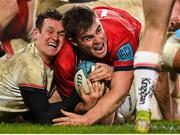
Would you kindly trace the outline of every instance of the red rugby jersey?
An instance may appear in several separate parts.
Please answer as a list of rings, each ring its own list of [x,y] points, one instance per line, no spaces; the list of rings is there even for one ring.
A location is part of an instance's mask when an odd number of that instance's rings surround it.
[[[133,17],[128,13],[123,10],[115,8],[109,7],[96,7],[94,10],[98,16],[106,33],[107,38],[108,42],[108,53],[105,58],[101,61],[111,65],[115,67],[115,71],[124,70],[129,70],[133,69],[133,67],[134,55],[138,47],[141,28],[141,23]]]
[[[100,20],[105,31],[107,37],[108,47],[108,52],[106,56],[102,59],[96,59],[96,61],[103,62],[108,64],[112,66],[114,66],[115,71],[132,70],[133,68],[134,55],[137,49],[139,42],[139,38],[141,26],[140,22],[138,21],[123,10],[118,9],[109,7],[98,7],[93,10],[97,13],[97,14]],[[59,53],[56,60],[55,65],[55,78],[57,83],[58,89],[61,94],[62,95],[66,97],[70,95],[71,95],[74,90],[74,81],[75,69],[79,61],[78,56],[78,50],[67,42],[65,42],[64,46]]]
[[[76,66],[77,66],[79,62],[78,61],[78,53],[76,52],[76,48],[72,46],[69,42],[65,41],[62,48],[61,49],[57,56],[55,63],[54,75],[58,90],[61,95],[66,97],[70,95],[71,95],[74,90],[74,78]]]

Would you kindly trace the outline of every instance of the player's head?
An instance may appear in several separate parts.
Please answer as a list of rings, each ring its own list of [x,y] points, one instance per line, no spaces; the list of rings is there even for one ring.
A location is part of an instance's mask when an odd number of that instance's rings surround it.
[[[38,15],[36,23],[36,27],[33,31],[33,37],[35,41],[36,46],[38,49],[41,55],[44,59],[49,59],[54,58],[54,57],[58,52],[62,46],[64,39],[65,33],[64,28],[62,24],[62,15],[56,10],[47,10],[47,11]]]
[[[44,20],[49,18],[50,19],[60,21],[62,20],[62,16],[57,10],[49,9],[43,13],[41,13],[37,16],[36,23],[36,29],[37,27],[40,31],[41,30],[43,26]]]
[[[71,41],[74,45],[78,46],[81,52],[81,54],[85,54],[87,56],[91,56],[95,57],[102,58],[107,54],[107,44],[106,35],[100,21],[93,10],[85,6],[75,6],[69,10],[64,14],[63,23],[64,27],[66,31],[66,38]]]

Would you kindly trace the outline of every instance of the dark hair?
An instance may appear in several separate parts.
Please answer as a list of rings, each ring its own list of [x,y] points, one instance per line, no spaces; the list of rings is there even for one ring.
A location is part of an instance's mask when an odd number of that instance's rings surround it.
[[[41,30],[43,23],[46,18],[51,18],[51,19],[59,21],[62,20],[62,14],[60,14],[57,10],[53,9],[49,9],[43,13],[41,13],[37,16],[36,25],[36,29],[37,27],[40,31]]]
[[[71,9],[66,12],[65,13],[63,19],[62,18],[63,25],[66,31],[66,38],[73,38],[71,39],[76,40],[78,35],[87,32],[88,29],[92,26],[94,19],[95,15],[96,16],[93,10],[88,7],[84,6],[83,7],[81,6],[75,6],[71,8]]]

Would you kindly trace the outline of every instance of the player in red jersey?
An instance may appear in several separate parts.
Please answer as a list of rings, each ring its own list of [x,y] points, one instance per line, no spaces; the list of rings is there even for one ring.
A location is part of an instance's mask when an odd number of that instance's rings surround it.
[[[5,52],[8,56],[12,56],[14,54],[13,50],[11,46],[10,40],[16,38],[22,38],[27,40],[29,34],[32,29],[32,27],[34,22],[37,5],[37,0],[10,0],[6,1],[1,1],[0,4],[0,10],[1,8],[0,17],[1,15],[0,22],[0,40],[2,44],[1,43],[0,50],[0,57],[4,56]]]
[[[126,12],[122,10],[110,7],[98,7],[93,10],[87,7],[82,7],[78,6],[73,8],[66,12],[64,17],[63,22],[66,32],[66,37],[68,40],[60,52],[57,58],[55,68],[55,76],[58,86],[59,91],[63,96],[67,96],[71,95],[74,90],[74,85],[73,81],[76,67],[79,62],[84,59],[94,59],[98,62],[102,62],[112,66],[114,71],[113,76],[110,77],[102,75],[102,65],[96,65],[95,71],[90,74],[89,78],[91,82],[95,82],[99,80],[111,80],[110,88],[111,90],[100,99],[94,107],[90,109],[87,113],[83,115],[79,115],[71,113],[64,112],[64,114],[71,119],[64,118],[54,119],[55,125],[62,125],[60,124],[69,125],[89,125],[94,124],[113,113],[122,103],[124,99],[127,95],[132,83],[133,79],[133,68],[134,54],[137,49],[139,41],[139,37],[141,25],[136,19],[131,16]]]

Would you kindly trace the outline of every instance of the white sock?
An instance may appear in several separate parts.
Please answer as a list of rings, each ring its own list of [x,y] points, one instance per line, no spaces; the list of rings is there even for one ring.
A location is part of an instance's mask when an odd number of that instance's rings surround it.
[[[140,52],[136,52],[135,56],[134,65],[134,74],[135,88],[137,100],[137,105],[136,107],[137,111],[142,110],[146,111],[150,111],[151,107],[150,106],[151,100],[154,93],[155,84],[156,84],[159,75],[160,63],[160,55],[156,53],[144,51],[138,51]]]

